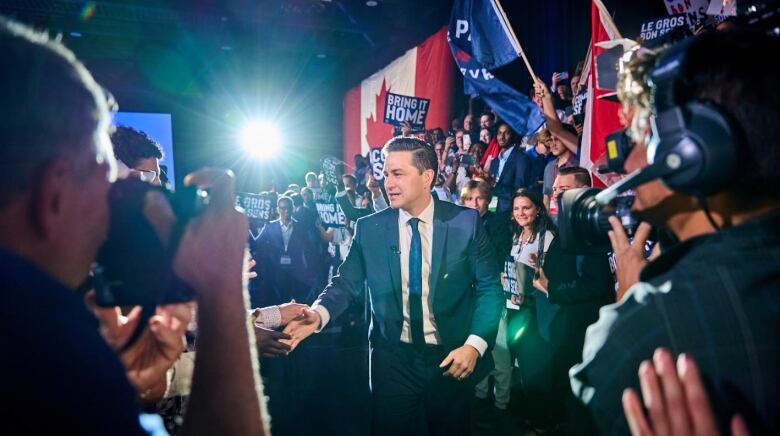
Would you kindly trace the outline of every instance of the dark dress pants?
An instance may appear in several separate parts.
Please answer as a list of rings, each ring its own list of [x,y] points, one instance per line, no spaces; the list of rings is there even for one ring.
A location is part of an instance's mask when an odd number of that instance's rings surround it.
[[[442,347],[426,346],[422,349],[413,345],[401,344],[394,346],[379,346],[372,349],[371,357],[372,409],[372,435],[399,435],[403,436],[420,435],[468,435],[470,427],[470,402],[476,381],[468,379],[461,381],[441,375],[446,371],[438,366],[446,355]]]

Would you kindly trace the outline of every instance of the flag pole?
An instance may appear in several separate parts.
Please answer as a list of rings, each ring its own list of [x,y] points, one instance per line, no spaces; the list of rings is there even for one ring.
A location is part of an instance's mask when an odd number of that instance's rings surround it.
[[[526,56],[519,41],[516,36],[502,7],[499,0],[494,0],[493,3],[505,29],[508,33],[516,46],[518,52],[521,56],[532,78],[536,80],[537,77]]]
[[[605,6],[601,0],[593,0],[594,3],[599,10],[603,20],[610,28],[610,29],[614,34],[616,39],[623,39],[617,27],[608,11]]]

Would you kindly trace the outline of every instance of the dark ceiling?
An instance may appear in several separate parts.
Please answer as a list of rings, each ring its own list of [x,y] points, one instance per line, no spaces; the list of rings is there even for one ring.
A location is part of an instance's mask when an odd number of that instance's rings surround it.
[[[291,151],[279,167],[293,176],[316,167],[318,158],[327,153],[341,155],[341,102],[345,91],[439,29],[448,22],[452,0],[379,0],[373,8],[364,0],[110,0],[96,1],[50,0],[0,0],[0,13],[61,35],[64,41],[90,69],[98,81],[114,94],[121,110],[173,113],[176,154],[177,175],[208,163],[236,167],[234,132],[249,116],[276,120]]]

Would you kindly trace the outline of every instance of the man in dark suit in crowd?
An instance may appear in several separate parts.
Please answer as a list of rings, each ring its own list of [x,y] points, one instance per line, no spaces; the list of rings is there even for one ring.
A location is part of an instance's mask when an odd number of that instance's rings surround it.
[[[512,208],[512,197],[518,188],[533,188],[535,182],[532,178],[531,160],[516,143],[518,137],[507,123],[501,123],[497,130],[497,141],[500,148],[499,154],[492,160],[489,170],[489,175],[496,181],[492,193],[498,197],[496,212],[500,214],[509,214]]]
[[[311,262],[315,252],[305,228],[293,218],[293,200],[288,197],[280,197],[277,201],[278,219],[270,222],[263,228],[257,242],[258,265],[259,275],[261,282],[259,299],[260,307],[284,303],[294,299],[298,302],[309,304],[313,301]]]
[[[498,264],[494,262],[490,243],[476,211],[432,199],[431,190],[437,171],[437,159],[432,146],[416,138],[395,137],[384,147],[386,187],[391,208],[358,220],[351,250],[338,272],[309,311],[284,330],[292,336],[292,346],[326,326],[331,319],[339,316],[362,293],[364,282],[368,282],[373,320],[371,330],[371,384],[373,400],[372,434],[463,434],[469,431],[469,407],[474,385],[493,368],[491,354],[487,352],[496,339],[499,319],[504,302],[501,293]]]

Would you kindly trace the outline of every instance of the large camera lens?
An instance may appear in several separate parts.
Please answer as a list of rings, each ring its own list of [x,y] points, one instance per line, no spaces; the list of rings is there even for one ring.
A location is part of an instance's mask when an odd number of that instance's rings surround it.
[[[595,188],[579,188],[567,190],[559,198],[559,208],[558,223],[561,246],[565,251],[578,254],[606,253],[612,250],[607,233],[612,228],[608,220],[610,216],[617,216],[629,236],[633,234],[638,224],[637,220],[632,216],[630,210],[634,199],[632,195],[617,197],[610,205],[602,206],[597,203],[595,196],[602,190]]]

